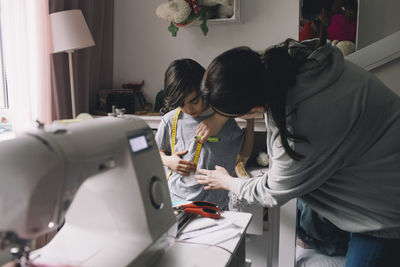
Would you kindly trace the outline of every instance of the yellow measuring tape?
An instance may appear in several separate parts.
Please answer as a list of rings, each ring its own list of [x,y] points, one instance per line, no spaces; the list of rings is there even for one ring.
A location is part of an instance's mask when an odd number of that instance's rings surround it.
[[[202,146],[202,143],[198,142],[197,143],[197,144],[194,157],[193,162],[193,163],[197,165],[198,161]]]
[[[174,116],[173,121],[171,137],[171,155],[174,155],[175,153],[176,136],[177,124],[180,112],[181,112],[181,109],[179,107],[178,109]],[[202,143],[198,142],[196,147],[193,163],[197,165],[199,158],[202,146]],[[171,174],[172,174],[172,170],[171,169],[166,179],[168,180]]]
[[[180,112],[181,112],[180,108],[178,108],[178,109],[174,116],[173,121],[171,137],[171,155],[175,154],[175,150],[176,136],[177,124]]]

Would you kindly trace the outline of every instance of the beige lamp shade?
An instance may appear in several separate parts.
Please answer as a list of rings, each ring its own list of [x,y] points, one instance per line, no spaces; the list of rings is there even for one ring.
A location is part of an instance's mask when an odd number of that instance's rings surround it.
[[[54,13],[50,14],[50,18],[52,31],[53,43],[53,53],[57,53],[61,52],[72,51],[79,49],[90,47],[95,45],[95,43],[89,29],[84,17],[82,11],[78,9],[68,10]]]

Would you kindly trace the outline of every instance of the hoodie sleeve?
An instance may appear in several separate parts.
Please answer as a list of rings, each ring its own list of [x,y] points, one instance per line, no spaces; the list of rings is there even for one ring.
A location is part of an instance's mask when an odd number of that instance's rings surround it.
[[[268,127],[267,140],[268,151],[270,158],[270,168],[267,173],[262,176],[247,180],[239,179],[233,179],[230,190],[239,196],[240,199],[244,199],[251,203],[257,202],[264,206],[269,207],[278,206],[282,205],[291,199],[308,193],[316,189],[335,173],[342,164],[340,159],[335,159],[332,155],[324,154],[316,156],[312,154],[300,161],[296,161],[289,157],[281,144],[280,138],[277,129]]]

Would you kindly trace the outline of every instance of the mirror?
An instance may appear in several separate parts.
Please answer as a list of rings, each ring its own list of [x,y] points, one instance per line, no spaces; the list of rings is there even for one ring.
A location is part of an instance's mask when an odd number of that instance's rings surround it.
[[[358,6],[358,0],[301,0],[300,3],[299,41],[310,39],[317,38],[325,33],[327,38],[340,49],[345,56],[352,53],[356,50]]]

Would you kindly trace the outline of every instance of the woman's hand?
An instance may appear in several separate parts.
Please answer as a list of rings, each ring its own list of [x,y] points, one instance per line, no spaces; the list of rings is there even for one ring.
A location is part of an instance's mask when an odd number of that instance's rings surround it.
[[[197,127],[196,132],[196,136],[201,136],[200,142],[202,143],[206,142],[208,137],[212,136],[216,136],[220,131],[222,128],[224,124],[228,119],[227,117],[224,117],[218,114],[215,114],[209,118],[202,121]]]
[[[196,164],[192,162],[184,160],[180,157],[188,153],[188,150],[185,151],[177,152],[173,155],[165,157],[166,164],[165,165],[176,172],[180,174],[185,176],[189,176],[191,172],[195,172],[196,168]]]
[[[230,190],[230,185],[233,178],[233,177],[229,175],[225,168],[216,165],[215,170],[213,170],[199,169],[196,176],[194,177],[197,179],[198,183],[204,185],[204,189],[206,190],[213,189],[217,189]]]

